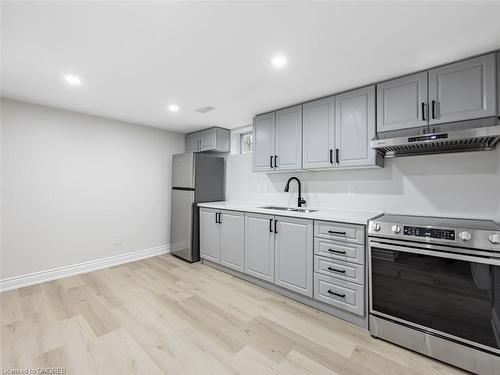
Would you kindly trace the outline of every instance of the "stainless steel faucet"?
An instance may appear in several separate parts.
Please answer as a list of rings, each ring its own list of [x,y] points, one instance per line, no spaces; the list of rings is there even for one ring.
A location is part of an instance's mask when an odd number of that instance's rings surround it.
[[[298,207],[301,207],[306,204],[306,202],[301,196],[301,184],[300,180],[296,177],[293,177],[289,178],[284,189],[285,193],[289,191],[289,185],[292,180],[293,180],[297,181],[298,187]]]

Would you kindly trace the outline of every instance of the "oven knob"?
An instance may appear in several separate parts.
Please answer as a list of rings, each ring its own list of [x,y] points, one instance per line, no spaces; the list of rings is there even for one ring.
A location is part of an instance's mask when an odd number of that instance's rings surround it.
[[[402,228],[398,225],[393,225],[392,227],[392,231],[395,233],[400,233],[401,229]]]
[[[372,230],[375,231],[379,231],[381,228],[379,224],[375,223],[373,224],[372,225]]]
[[[500,244],[500,234],[498,233],[496,233],[489,236],[489,241],[493,244]]]
[[[467,241],[471,240],[472,237],[470,232],[464,231],[463,231],[459,233],[458,236],[462,241]]]

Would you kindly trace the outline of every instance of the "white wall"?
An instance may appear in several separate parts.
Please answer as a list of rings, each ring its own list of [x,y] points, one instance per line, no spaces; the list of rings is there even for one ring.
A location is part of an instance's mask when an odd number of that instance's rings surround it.
[[[184,135],[177,133],[9,100],[1,99],[1,130],[2,201],[1,212],[2,225],[1,252],[1,279],[128,253],[169,244],[171,154],[184,152]]]
[[[344,208],[374,210],[386,212],[422,215],[494,219],[500,222],[500,147],[494,151],[476,152],[409,157],[387,160],[384,169],[272,174],[251,173],[252,164],[251,154],[229,155],[227,159],[227,185],[226,192],[228,200],[249,201],[290,205],[296,205],[296,185],[293,181],[289,194],[282,191],[289,176],[296,175],[303,181],[303,190],[308,205],[318,207]],[[354,186],[355,193],[354,197],[348,194],[349,186]]]

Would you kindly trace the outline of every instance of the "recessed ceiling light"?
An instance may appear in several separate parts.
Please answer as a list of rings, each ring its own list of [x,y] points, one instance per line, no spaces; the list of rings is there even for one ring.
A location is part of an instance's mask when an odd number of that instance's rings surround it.
[[[271,61],[272,65],[277,68],[281,68],[287,65],[287,60],[285,56],[281,55],[277,55],[273,57]]]
[[[65,74],[64,77],[65,81],[69,84],[77,86],[81,85],[82,83],[81,79],[77,76],[72,74]]]
[[[178,112],[179,110],[179,106],[175,104],[170,104],[168,107],[169,111],[174,112]]]

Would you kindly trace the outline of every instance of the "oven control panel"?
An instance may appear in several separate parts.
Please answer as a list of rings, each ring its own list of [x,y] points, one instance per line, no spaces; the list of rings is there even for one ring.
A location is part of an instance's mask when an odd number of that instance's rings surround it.
[[[456,231],[452,230],[433,228],[419,227],[409,226],[404,226],[403,233],[404,235],[421,237],[425,237],[439,239],[449,240],[454,241],[455,239],[455,232]]]

